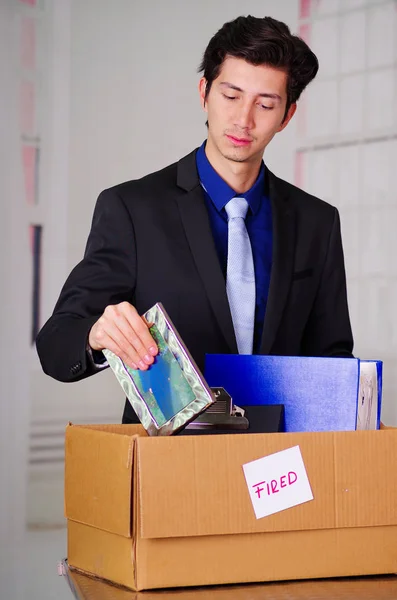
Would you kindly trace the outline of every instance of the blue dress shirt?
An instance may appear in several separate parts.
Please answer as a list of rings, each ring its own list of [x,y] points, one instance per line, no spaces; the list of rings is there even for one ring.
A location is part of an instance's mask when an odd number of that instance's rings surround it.
[[[205,141],[196,153],[196,164],[200,181],[204,189],[204,194],[215,244],[223,273],[226,279],[228,238],[228,226],[225,206],[233,197],[240,196],[247,200],[249,207],[246,219],[246,226],[252,249],[255,273],[256,299],[254,340],[254,353],[259,351],[269,289],[272,259],[272,220],[270,199],[266,196],[264,184],[265,175],[263,162],[258,177],[253,186],[243,194],[238,194],[219,176],[210,163],[205,153]]]

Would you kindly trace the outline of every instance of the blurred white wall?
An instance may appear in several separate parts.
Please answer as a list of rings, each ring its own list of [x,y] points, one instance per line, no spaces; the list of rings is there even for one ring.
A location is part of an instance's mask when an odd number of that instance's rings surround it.
[[[320,57],[320,75],[304,95],[296,117],[283,133],[276,137],[265,154],[266,163],[278,175],[337,205],[341,211],[351,308],[357,355],[363,358],[382,358],[385,362],[383,421],[397,425],[397,411],[393,395],[397,380],[397,317],[395,311],[397,296],[397,273],[394,258],[397,254],[396,181],[391,175],[396,160],[396,91],[397,35],[395,2],[368,0],[320,0],[310,3],[293,0],[201,0],[148,0],[144,3],[127,0],[59,0],[52,3],[38,1],[35,11],[41,11],[39,36],[45,49],[41,56],[40,84],[42,159],[40,170],[39,206],[19,213],[23,229],[34,218],[43,224],[42,323],[49,316],[68,272],[82,257],[96,199],[101,189],[164,167],[199,145],[206,136],[205,117],[201,112],[197,90],[197,67],[209,39],[224,22],[241,14],[270,15],[288,23],[293,31],[301,30]],[[15,235],[22,235],[9,207],[8,221],[0,221],[16,260],[4,262],[2,283],[15,282],[10,266],[16,264],[26,275],[20,284],[28,289],[10,309],[19,311],[18,338],[14,336],[14,323],[6,318],[4,340],[11,340],[27,353],[28,379],[18,384],[26,389],[17,402],[26,403],[25,418],[31,405],[28,521],[32,524],[63,524],[63,431],[66,421],[120,421],[124,401],[122,391],[109,371],[74,385],[60,384],[43,375],[35,353],[27,345],[31,261],[25,237],[17,246]],[[14,147],[0,167],[13,176],[13,192],[1,196],[14,198],[22,194],[20,160],[15,139],[18,127],[8,122],[8,137],[0,141],[2,150]],[[10,94],[5,97],[15,118],[15,81],[10,80]],[[301,14],[303,5],[312,7],[310,14]],[[33,12],[20,1],[24,15]],[[9,434],[1,442],[13,447]],[[383,60],[380,48],[386,48],[387,65]],[[17,419],[16,407],[7,422]],[[8,1],[1,8],[19,4]],[[371,179],[371,170],[381,174]]]
[[[1,125],[0,146],[0,190],[1,206],[0,229],[0,271],[1,299],[0,322],[1,341],[0,346],[0,598],[23,598],[23,583],[20,576],[20,559],[23,548],[25,524],[28,426],[30,417],[29,370],[29,319],[31,274],[28,238],[28,220],[23,200],[24,196],[19,170],[20,158],[20,141],[18,135],[18,110],[17,65],[15,60],[14,47],[16,23],[12,0],[3,0],[0,4],[0,121]]]

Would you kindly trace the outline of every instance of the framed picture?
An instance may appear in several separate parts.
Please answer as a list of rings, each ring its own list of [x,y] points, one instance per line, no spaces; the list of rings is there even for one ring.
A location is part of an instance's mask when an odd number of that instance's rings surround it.
[[[156,436],[173,434],[181,429],[215,401],[215,397],[183,342],[161,303],[157,303],[143,315],[150,326],[149,330],[159,349],[159,353],[154,359],[154,363],[145,371],[132,369],[108,349],[103,352],[139,419],[149,435]]]

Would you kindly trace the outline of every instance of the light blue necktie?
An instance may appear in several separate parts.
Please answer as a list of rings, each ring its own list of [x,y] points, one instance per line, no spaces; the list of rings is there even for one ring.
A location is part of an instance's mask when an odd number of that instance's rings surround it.
[[[228,216],[228,245],[227,266],[226,287],[237,343],[239,354],[252,354],[255,312],[255,273],[251,245],[245,223],[245,219],[248,208],[248,204],[245,198],[234,197],[226,204],[225,209]]]

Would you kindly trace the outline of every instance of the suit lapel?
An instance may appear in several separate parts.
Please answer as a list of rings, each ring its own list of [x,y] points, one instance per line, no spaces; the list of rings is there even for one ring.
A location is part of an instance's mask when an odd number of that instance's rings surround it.
[[[195,159],[195,151],[178,162],[178,186],[184,189],[186,193],[178,196],[177,202],[189,245],[197,268],[216,318],[231,352],[237,354],[237,347],[227,294],[225,282],[219,262],[201,186],[197,174]]]
[[[197,173],[194,151],[178,162],[177,185],[187,192],[178,196],[177,203],[193,257],[214,313],[232,354],[238,352],[224,278],[219,263],[203,194]],[[266,192],[270,197],[272,209],[273,239],[273,248],[272,267],[267,305],[260,349],[260,354],[269,354],[273,345],[287,300],[293,274],[295,246],[295,216],[281,181],[266,169]]]
[[[286,303],[292,279],[295,247],[295,220],[293,210],[283,189],[282,182],[266,169],[266,175],[267,191],[270,196],[272,211],[273,235],[273,250],[272,265],[268,299],[267,304],[260,350],[260,354],[270,354]]]

